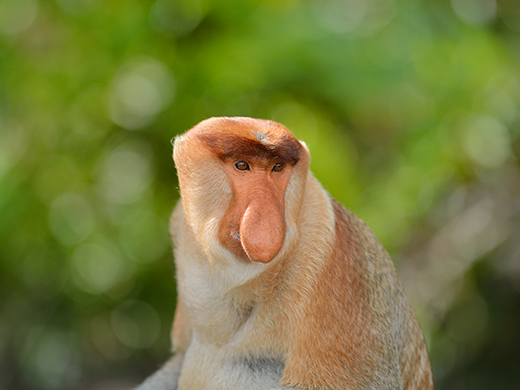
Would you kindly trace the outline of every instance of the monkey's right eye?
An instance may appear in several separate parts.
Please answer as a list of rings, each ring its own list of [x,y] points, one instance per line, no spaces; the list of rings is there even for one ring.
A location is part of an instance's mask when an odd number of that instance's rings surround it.
[[[250,167],[248,163],[244,161],[237,161],[239,162],[235,163],[235,167],[240,171],[245,171],[250,170]]]

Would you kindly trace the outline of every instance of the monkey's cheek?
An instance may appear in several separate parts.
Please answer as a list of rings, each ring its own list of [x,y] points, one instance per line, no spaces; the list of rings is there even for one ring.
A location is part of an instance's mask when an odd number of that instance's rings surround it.
[[[285,226],[283,214],[276,206],[262,207],[262,204],[252,204],[246,209],[240,225],[240,234],[242,246],[249,259],[254,262],[269,263],[279,252],[283,244],[285,233]]]

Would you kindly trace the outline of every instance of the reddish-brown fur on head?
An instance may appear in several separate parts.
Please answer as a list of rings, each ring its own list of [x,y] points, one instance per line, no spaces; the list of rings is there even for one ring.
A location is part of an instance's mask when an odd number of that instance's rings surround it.
[[[248,118],[213,118],[202,122],[190,131],[207,144],[212,152],[222,160],[239,160],[245,158],[268,161],[284,161],[293,166],[298,162],[303,147],[290,131],[283,126],[275,122]]]

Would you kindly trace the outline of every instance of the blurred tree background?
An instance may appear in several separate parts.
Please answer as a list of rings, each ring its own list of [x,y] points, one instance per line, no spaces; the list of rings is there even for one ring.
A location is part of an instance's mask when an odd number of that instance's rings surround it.
[[[207,117],[239,115],[278,120],[307,142],[313,156],[312,170],[332,195],[368,222],[393,256],[427,338],[437,389],[518,389],[520,379],[520,3],[516,0],[89,0],[0,0],[0,389],[129,389],[166,360],[169,352],[169,334],[176,298],[168,219],[179,195],[169,140]]]

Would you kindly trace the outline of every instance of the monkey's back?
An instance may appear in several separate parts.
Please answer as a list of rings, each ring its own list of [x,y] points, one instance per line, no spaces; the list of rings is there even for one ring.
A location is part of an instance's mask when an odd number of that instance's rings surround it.
[[[370,228],[358,217],[335,200],[331,199],[334,212],[336,236],[332,254],[323,270],[323,283],[318,283],[313,292],[315,299],[302,316],[311,325],[306,327],[309,331],[298,340],[302,353],[295,354],[301,358],[288,363],[283,381],[287,385],[315,388],[335,388],[414,389],[433,389],[432,375],[422,332],[413,309],[406,296],[391,258]],[[317,359],[323,363],[318,366],[311,362]],[[303,353],[306,348],[310,353]]]
[[[393,293],[387,298],[388,303],[392,310],[393,325],[392,330],[399,353],[399,359],[404,389],[434,389],[430,364],[422,332],[418,320],[411,304],[398,277],[394,264],[389,255],[368,225],[358,217],[339,203],[335,202],[335,208],[341,211],[345,218],[345,223],[352,225],[358,233],[362,245],[365,249],[367,260],[371,261],[371,257],[381,264],[381,278],[374,274],[376,280],[381,282],[382,290]]]

